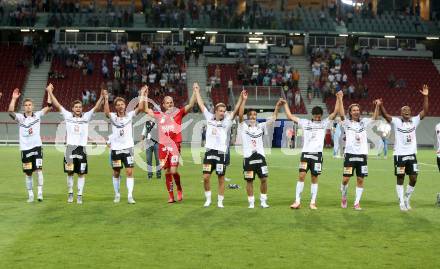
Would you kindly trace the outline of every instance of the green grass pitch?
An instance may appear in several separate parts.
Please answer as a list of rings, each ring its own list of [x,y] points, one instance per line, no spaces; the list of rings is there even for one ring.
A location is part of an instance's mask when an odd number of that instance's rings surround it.
[[[342,170],[342,159],[332,159],[326,150],[317,203],[319,211],[312,211],[307,208],[310,195],[310,180],[308,176],[303,195],[303,208],[294,212],[288,208],[294,197],[299,155],[287,156],[274,148],[268,159],[270,175],[269,180],[269,209],[248,209],[244,182],[241,177],[242,157],[234,153],[226,176],[243,188],[236,190],[227,190],[225,194],[225,208],[202,208],[204,198],[201,180],[201,165],[193,164],[189,148],[183,148],[184,165],[180,169],[186,199],[182,203],[168,204],[164,179],[147,181],[145,172],[140,169],[135,170],[135,205],[126,204],[125,178],[122,182],[121,204],[113,204],[113,189],[107,152],[99,156],[89,156],[89,174],[86,179],[84,205],[66,204],[66,178],[62,170],[62,153],[47,145],[44,149],[45,201],[40,203],[27,204],[24,177],[20,169],[20,154],[17,147],[0,147],[0,268],[438,268],[440,261],[438,247],[440,243],[440,208],[435,207],[436,192],[440,192],[440,174],[436,168],[434,150],[420,150],[418,156],[421,171],[416,189],[412,199],[413,211],[405,213],[399,211],[395,191],[392,158],[386,160],[369,157],[369,173],[361,203],[365,211],[357,212],[351,209],[341,209],[339,189]],[[349,196],[349,206],[353,203],[355,181],[351,178]],[[215,178],[212,182],[213,202],[216,202],[217,186]]]

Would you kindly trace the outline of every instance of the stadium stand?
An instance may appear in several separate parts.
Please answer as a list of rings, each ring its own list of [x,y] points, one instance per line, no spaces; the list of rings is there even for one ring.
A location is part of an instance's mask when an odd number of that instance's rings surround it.
[[[3,92],[3,97],[0,101],[0,111],[7,111],[10,100],[10,96],[12,95],[12,91],[16,88],[22,89],[26,80],[27,75],[29,70],[29,66],[31,63],[31,51],[29,48],[18,45],[0,45],[0,57],[1,61],[0,68],[0,88]]]
[[[283,68],[279,70],[274,69],[282,67],[278,66],[268,66],[269,71],[262,67],[246,66],[238,63],[236,64],[210,64],[207,68],[209,83],[211,86],[211,98],[214,104],[221,102],[229,105],[229,91],[228,86],[229,80],[232,80],[233,88],[233,92],[235,96],[239,95],[241,89],[248,89],[249,94],[249,98],[255,98],[256,95],[261,104],[267,103],[269,96],[269,90],[272,94],[272,100],[268,103],[273,104],[277,97],[281,97],[281,92],[284,87],[286,87],[285,96],[290,102],[292,112],[299,114],[307,114],[303,101],[301,98],[299,106],[295,106],[293,100],[294,88],[290,81],[282,81],[290,71]],[[257,70],[261,79],[259,79],[252,74],[253,70]],[[263,77],[267,77],[267,79],[263,83]],[[271,81],[270,84],[266,84],[266,81]]]
[[[355,102],[361,105],[363,111],[372,112],[373,107],[372,101],[377,98],[383,98],[385,106],[387,107],[389,113],[395,115],[400,115],[400,108],[404,105],[409,105],[412,109],[414,115],[422,109],[422,99],[419,91],[425,83],[430,86],[430,100],[431,104],[436,104],[440,102],[440,91],[438,91],[440,84],[440,76],[438,71],[430,59],[407,59],[385,58],[370,58],[368,61],[371,67],[367,75],[361,81],[368,86],[368,98],[360,98],[356,97],[351,100],[346,99],[347,106]],[[349,82],[355,84],[357,80],[351,69],[351,62],[348,61],[343,64],[342,69],[344,73],[348,74]],[[435,105],[430,105],[429,116],[440,116],[440,107]],[[328,108],[333,107],[335,101],[335,97],[328,97],[326,101]]]
[[[93,105],[94,101],[99,98],[100,90],[103,85],[111,92],[111,100],[118,95],[130,100],[138,95],[139,89],[146,83],[150,88],[150,96],[157,104],[161,104],[162,98],[166,95],[172,96],[175,100],[176,106],[180,106],[185,103],[188,97],[186,86],[186,69],[183,56],[172,51],[154,47],[150,48],[148,44],[139,51],[134,51],[125,47],[112,53],[80,52],[76,53],[74,47],[68,47],[67,52],[54,58],[49,76],[49,83],[53,83],[58,95],[61,103],[66,106],[70,105],[71,101],[76,99],[83,100],[84,105]],[[151,53],[146,53],[147,47]]]

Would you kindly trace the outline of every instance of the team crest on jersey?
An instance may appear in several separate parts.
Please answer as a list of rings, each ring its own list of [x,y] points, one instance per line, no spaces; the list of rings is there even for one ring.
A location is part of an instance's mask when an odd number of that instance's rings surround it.
[[[75,125],[74,127],[74,131],[75,133],[79,133],[80,132],[80,128],[79,125]]]
[[[28,163],[23,163],[23,170],[31,170],[32,168],[32,162],[26,162]]]
[[[121,129],[119,132],[120,136],[124,136],[124,132],[125,134],[124,129]]]
[[[29,136],[33,135],[33,129],[31,128],[28,129],[28,134]]]

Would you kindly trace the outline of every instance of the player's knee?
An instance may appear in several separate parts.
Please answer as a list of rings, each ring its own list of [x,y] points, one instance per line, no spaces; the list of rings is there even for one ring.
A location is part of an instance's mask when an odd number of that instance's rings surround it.
[[[31,171],[27,171],[26,173],[25,171],[26,176],[32,176],[33,172]]]

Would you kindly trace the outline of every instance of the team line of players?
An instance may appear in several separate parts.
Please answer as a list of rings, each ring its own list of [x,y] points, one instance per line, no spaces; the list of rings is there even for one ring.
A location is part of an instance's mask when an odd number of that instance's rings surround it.
[[[361,210],[360,202],[364,186],[364,178],[368,176],[367,156],[368,154],[367,127],[381,115],[394,126],[396,140],[394,147],[394,167],[397,180],[396,188],[400,210],[406,211],[411,209],[410,199],[415,187],[418,175],[416,129],[428,111],[428,86],[424,85],[420,92],[424,98],[422,111],[416,116],[412,118],[410,107],[404,106],[401,110],[401,117],[391,117],[386,111],[381,98],[374,101],[374,112],[372,118],[361,118],[360,106],[356,103],[349,106],[347,120],[345,116],[342,91],[338,93],[334,111],[324,120],[322,108],[316,106],[312,110],[312,119],[301,119],[291,113],[285,100],[281,99],[276,103],[273,115],[264,122],[258,124],[256,110],[248,109],[246,121],[244,117],[246,102],[248,98],[247,91],[242,91],[233,112],[227,113],[225,103],[216,104],[213,115],[206,108],[200,94],[200,87],[196,82],[193,86],[193,94],[188,104],[180,109],[175,108],[172,97],[165,97],[162,104],[164,112],[154,111],[148,107],[148,86],[142,87],[139,97],[139,104],[134,110],[127,112],[125,99],[118,97],[113,102],[115,112],[110,112],[107,90],[101,90],[101,95],[95,106],[90,111],[83,113],[81,101],[73,101],[71,111],[67,111],[58,101],[53,92],[54,86],[50,83],[46,89],[48,95],[47,106],[40,111],[34,113],[32,100],[28,99],[24,100],[24,113],[15,113],[15,106],[20,95],[19,89],[14,90],[9,108],[10,116],[18,123],[22,163],[28,195],[28,202],[34,202],[33,183],[33,173],[37,174],[38,201],[43,201],[43,163],[42,142],[40,136],[40,120],[53,106],[61,112],[66,124],[66,150],[64,158],[64,170],[67,175],[68,202],[73,203],[74,174],[78,174],[77,187],[77,203],[81,204],[86,175],[88,171],[86,147],[88,136],[88,125],[94,113],[104,106],[104,112],[112,126],[112,133],[109,138],[111,152],[112,178],[115,194],[114,203],[120,202],[121,169],[125,168],[128,203],[135,204],[133,196],[134,182],[133,174],[134,162],[133,117],[142,112],[152,116],[158,125],[159,139],[159,157],[161,167],[165,173],[166,185],[169,196],[168,202],[172,204],[175,200],[173,185],[177,186],[177,201],[183,201],[183,193],[178,170],[182,138],[181,133],[182,119],[197,103],[206,120],[206,150],[203,162],[203,180],[206,200],[203,207],[208,207],[212,204],[210,181],[211,176],[214,170],[218,178],[217,207],[223,208],[225,181],[228,153],[229,131],[237,114],[239,119],[238,132],[241,136],[243,149],[243,176],[247,182],[246,189],[250,209],[255,207],[253,183],[257,175],[260,180],[260,206],[267,209],[267,180],[269,172],[264,151],[263,138],[268,126],[273,124],[277,117],[279,109],[283,107],[288,118],[296,123],[304,132],[304,140],[300,162],[295,201],[290,207],[295,210],[301,208],[301,196],[307,171],[311,173],[311,194],[310,209],[317,210],[318,177],[322,172],[324,137],[330,123],[339,113],[346,136],[346,144],[344,155],[343,178],[341,184],[341,208],[347,208],[348,181],[356,173],[357,179],[354,205],[354,210]],[[405,174],[410,178],[405,192],[404,185]],[[435,128],[440,145],[440,124]],[[439,147],[437,160],[440,170],[440,146]]]

